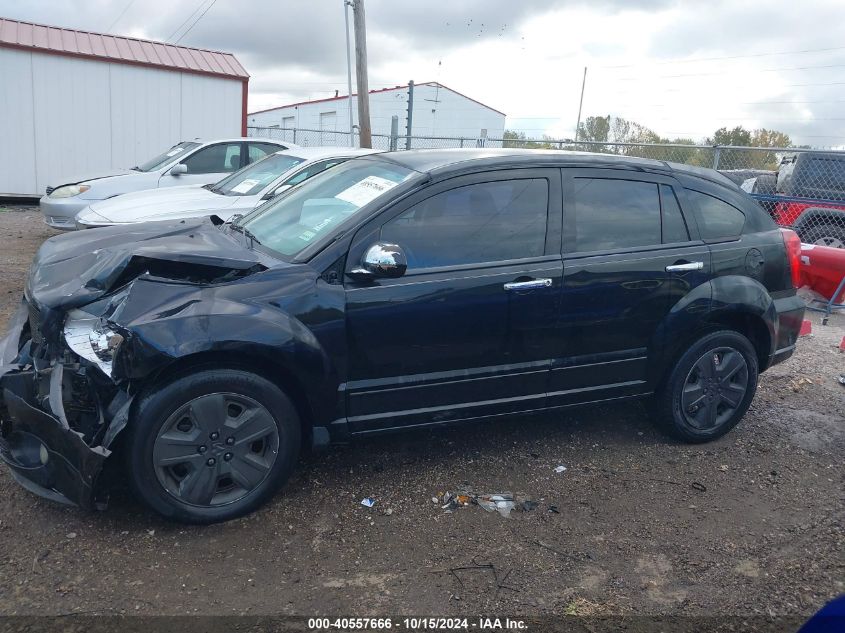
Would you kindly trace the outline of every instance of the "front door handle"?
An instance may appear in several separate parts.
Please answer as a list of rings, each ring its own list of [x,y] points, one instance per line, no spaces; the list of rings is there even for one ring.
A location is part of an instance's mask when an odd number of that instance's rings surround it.
[[[504,288],[506,291],[536,289],[548,287],[552,287],[552,279],[548,278],[543,278],[541,279],[535,279],[524,281],[504,283]]]
[[[670,265],[665,268],[666,272],[685,272],[692,271],[703,270],[704,266],[703,262],[697,261],[699,262],[693,262],[678,264]]]

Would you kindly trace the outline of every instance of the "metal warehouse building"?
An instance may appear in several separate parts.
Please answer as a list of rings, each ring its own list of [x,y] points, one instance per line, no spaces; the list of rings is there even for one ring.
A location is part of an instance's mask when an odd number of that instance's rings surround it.
[[[245,136],[248,74],[232,54],[184,47],[157,42],[46,26],[0,18],[0,175],[0,195],[32,195],[42,193],[47,185],[61,178],[140,164],[183,139]]]
[[[414,85],[411,135],[431,137],[458,137],[470,139],[502,138],[505,125],[505,114],[436,82],[428,82]],[[248,114],[249,127],[318,130],[324,133],[323,145],[336,144],[340,139],[333,132],[347,132],[349,127],[348,118],[349,99],[345,96],[296,103]],[[370,110],[372,133],[389,136],[392,116],[398,116],[400,137],[406,135],[409,93],[408,85],[370,91]],[[298,143],[303,139],[294,140],[292,132],[284,132],[272,137]],[[352,99],[354,125],[358,125],[357,112],[357,99]]]

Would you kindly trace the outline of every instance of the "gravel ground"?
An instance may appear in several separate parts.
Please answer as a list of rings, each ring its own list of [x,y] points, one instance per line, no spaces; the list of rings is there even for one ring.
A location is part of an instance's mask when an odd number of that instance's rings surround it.
[[[640,404],[610,406],[370,439],[305,460],[285,489],[253,516],[212,527],[190,528],[162,522],[119,489],[107,512],[91,514],[45,502],[24,491],[0,467],[0,614],[320,614],[349,615],[503,613],[526,616],[547,614],[808,615],[844,590],[842,509],[845,390],[835,379],[845,368],[845,356],[835,349],[845,330],[845,317],[837,316],[825,327],[814,314],[814,335],[802,339],[795,357],[762,375],[758,395],[744,421],[724,439],[702,446],[680,445],[654,432]],[[19,207],[17,211],[0,210],[0,323],[5,323],[20,296],[23,276],[40,241],[56,233],[42,223],[36,208]],[[536,509],[504,518],[471,505],[448,514],[430,499],[439,492],[466,487],[481,492],[520,492],[539,503]],[[359,504],[366,495],[377,499],[373,509]]]

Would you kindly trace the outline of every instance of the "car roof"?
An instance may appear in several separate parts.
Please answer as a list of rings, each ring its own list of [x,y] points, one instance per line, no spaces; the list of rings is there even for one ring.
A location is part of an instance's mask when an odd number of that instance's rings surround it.
[[[247,141],[262,142],[293,147],[298,147],[297,145],[284,141],[275,139],[254,137],[233,137],[229,138],[203,139],[200,138],[188,139],[181,140],[175,144],[190,142],[202,145],[225,142],[242,142]]]
[[[380,154],[380,156],[413,170],[434,175],[459,169],[524,167],[535,166],[565,166],[607,168],[618,167],[653,172],[685,174],[706,179],[731,188],[737,188],[732,181],[715,170],[653,159],[564,150],[541,150],[513,148],[473,148],[463,149],[407,150]]]
[[[282,150],[275,153],[283,155],[291,155],[305,159],[309,161],[318,159],[334,157],[361,156],[375,153],[379,150],[361,148],[321,146],[319,147],[292,147],[287,150]]]

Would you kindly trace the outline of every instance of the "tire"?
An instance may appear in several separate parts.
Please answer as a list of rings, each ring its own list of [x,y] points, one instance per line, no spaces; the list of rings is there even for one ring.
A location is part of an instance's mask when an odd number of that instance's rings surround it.
[[[700,443],[713,440],[727,433],[741,420],[750,405],[757,388],[758,364],[756,351],[748,339],[737,331],[721,330],[704,335],[692,344],[671,366],[663,383],[655,395],[653,405],[654,421],[663,432],[674,438],[690,443]],[[744,384],[741,394],[738,388]]]
[[[301,443],[300,419],[290,398],[275,384],[250,372],[231,369],[200,369],[141,396],[127,430],[127,463],[130,485],[135,494],[153,510],[170,519],[188,523],[206,524],[229,520],[252,512],[270,498],[288,479],[298,459]]]
[[[800,232],[801,242],[808,244],[812,244],[828,246],[836,248],[845,248],[845,226],[841,226],[833,224],[823,224],[805,229]]]

